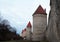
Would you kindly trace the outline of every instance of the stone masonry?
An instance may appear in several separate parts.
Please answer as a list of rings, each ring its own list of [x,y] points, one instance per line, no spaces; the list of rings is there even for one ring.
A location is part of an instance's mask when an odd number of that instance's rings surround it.
[[[47,23],[47,17],[46,10],[44,10],[41,6],[41,4],[37,9],[33,15],[33,39],[31,40],[36,41],[40,41],[44,39],[44,33],[46,29]]]
[[[46,35],[48,40],[51,42],[60,42],[60,0],[50,0],[50,4],[51,10],[49,16],[49,20],[47,30],[47,35]]]

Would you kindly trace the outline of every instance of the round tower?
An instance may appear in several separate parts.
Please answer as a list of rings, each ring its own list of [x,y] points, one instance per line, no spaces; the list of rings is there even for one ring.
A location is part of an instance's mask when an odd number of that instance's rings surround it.
[[[26,27],[23,31],[22,29],[22,35],[21,35],[24,39],[25,41],[26,37]]]
[[[30,20],[28,24],[27,23],[26,32],[26,38],[27,40],[31,40],[32,34],[32,29],[31,31],[32,27]]]
[[[41,5],[39,5],[39,6],[35,12],[34,11],[33,18],[33,41],[38,41],[43,40],[44,36],[44,33],[46,29],[47,23],[47,18],[46,9],[43,9]]]

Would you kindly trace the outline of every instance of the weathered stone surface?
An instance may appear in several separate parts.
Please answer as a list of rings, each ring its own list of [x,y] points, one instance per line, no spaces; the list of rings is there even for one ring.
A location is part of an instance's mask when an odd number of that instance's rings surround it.
[[[47,17],[46,10],[42,8],[42,6],[40,4],[39,6],[35,12],[34,11],[33,18],[33,33],[32,40],[35,41],[42,41],[43,40],[45,36],[45,32],[47,24]]]
[[[50,42],[60,42],[60,0],[50,0],[51,9],[49,17],[48,27],[46,28],[48,28],[47,31],[47,37]]]
[[[46,29],[47,21],[47,15],[39,14],[37,14],[33,16],[33,41],[42,41],[44,38],[44,33]]]

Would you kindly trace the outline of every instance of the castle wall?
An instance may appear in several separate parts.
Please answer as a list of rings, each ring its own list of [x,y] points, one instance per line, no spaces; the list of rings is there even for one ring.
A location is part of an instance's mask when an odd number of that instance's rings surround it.
[[[49,41],[50,42],[60,42],[60,0],[50,0],[51,10],[49,16],[48,28],[46,32],[47,32],[47,38]]]
[[[44,35],[44,31],[46,30],[47,20],[47,15],[41,14],[37,14],[33,15],[33,38],[32,36],[34,42],[35,41],[39,41],[43,39]]]
[[[27,40],[31,40],[31,28],[26,28],[26,38]]]
[[[25,38],[26,36],[26,31],[22,33],[22,37]]]

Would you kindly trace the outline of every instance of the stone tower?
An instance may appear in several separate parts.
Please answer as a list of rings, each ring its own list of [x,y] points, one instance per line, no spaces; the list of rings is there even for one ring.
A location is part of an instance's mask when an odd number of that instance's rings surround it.
[[[28,24],[27,23],[26,32],[26,38],[27,40],[31,40],[32,34],[32,29],[31,31],[32,27],[32,24],[31,26],[30,20]]]
[[[43,40],[44,36],[44,33],[46,29],[47,23],[47,17],[46,10],[42,8],[42,6],[40,4],[39,6],[35,12],[34,11],[33,18],[33,38],[32,36],[33,40],[32,38],[33,41],[38,41]]]
[[[21,35],[25,40],[26,38],[26,28],[22,30],[22,35]]]
[[[60,42],[60,0],[50,0],[50,4],[51,10],[49,16],[49,20],[47,30],[47,37],[50,42]]]

